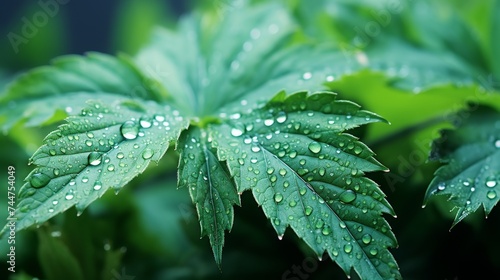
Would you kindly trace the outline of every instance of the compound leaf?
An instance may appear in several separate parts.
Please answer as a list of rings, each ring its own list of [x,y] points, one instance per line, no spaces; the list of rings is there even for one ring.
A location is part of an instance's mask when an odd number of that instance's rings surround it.
[[[441,131],[441,138],[434,140],[430,158],[444,164],[435,172],[435,176],[427,190],[425,197],[424,204],[434,195],[446,195],[448,199],[458,210],[452,226],[458,223],[482,205],[487,216],[498,202],[500,198],[500,112],[487,105],[471,105],[467,110],[462,110],[455,115],[456,129],[446,129]]]
[[[17,231],[35,224],[39,224],[75,205],[79,212],[83,211],[87,206],[111,188],[117,191],[145,169],[151,160],[158,161],[166,151],[171,141],[176,140],[182,130],[187,127],[188,121],[178,115],[178,112],[165,105],[161,106],[154,102],[129,101],[106,104],[91,100],[78,116],[69,116],[67,122],[46,137],[44,145],[36,151],[31,160],[37,167],[26,177],[26,182],[19,191],[19,202],[16,211]]]
[[[228,169],[236,184],[239,193],[251,189],[255,199],[271,222],[279,237],[283,236],[287,227],[291,227],[298,236],[321,258],[325,251],[349,275],[351,267],[364,279],[385,279],[400,278],[397,265],[387,248],[396,246],[396,241],[387,222],[381,217],[382,213],[394,213],[377,184],[364,176],[365,172],[387,170],[373,158],[373,152],[356,138],[344,131],[369,123],[384,121],[380,116],[360,109],[359,105],[343,100],[336,100],[336,94],[326,92],[309,95],[304,91],[288,96],[283,91],[262,108],[248,113],[229,116],[226,121],[214,128],[207,136],[217,150],[219,159],[227,162]]]
[[[88,99],[100,99],[103,103],[107,103],[132,97],[158,101],[162,99],[157,92],[149,89],[150,84],[125,57],[118,57],[97,53],[90,53],[86,56],[69,55],[60,57],[54,60],[52,66],[43,66],[24,73],[11,83],[0,98],[0,125],[5,132],[18,122],[22,121],[31,126],[36,126],[48,122],[57,110],[62,111],[70,115],[79,113]]]

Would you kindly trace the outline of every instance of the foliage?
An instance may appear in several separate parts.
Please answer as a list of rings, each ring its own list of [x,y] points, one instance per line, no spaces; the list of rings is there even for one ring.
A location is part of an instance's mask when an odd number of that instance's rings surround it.
[[[242,272],[228,268],[232,262],[247,262],[256,277],[274,269],[280,270],[282,279],[304,279],[319,269],[317,260],[329,259],[337,265],[330,275],[342,274],[363,279],[419,279],[423,272],[414,267],[423,263],[404,256],[418,245],[407,243],[426,223],[441,226],[451,204],[457,211],[451,227],[463,220],[475,225],[477,233],[485,230],[483,219],[474,214],[481,206],[488,217],[499,200],[500,105],[498,60],[493,54],[499,42],[492,32],[499,23],[492,12],[486,19],[482,12],[500,8],[499,0],[476,3],[417,1],[240,1],[200,3],[173,26],[152,28],[151,38],[137,53],[112,55],[96,52],[58,57],[48,66],[36,67],[12,79],[0,97],[0,126],[9,136],[9,145],[25,146],[23,153],[32,152],[29,163],[35,165],[31,171],[18,168],[27,177],[17,194],[15,229],[38,242],[39,269],[29,272],[50,279],[108,279],[116,276],[123,262],[137,275],[154,279],[180,279],[232,277]],[[265,244],[273,230],[282,244],[291,240],[304,259],[301,272],[289,263],[271,265],[277,260]],[[205,250],[193,238],[198,230],[210,243],[216,265],[207,263]],[[104,242],[104,252],[91,246],[104,240],[105,235],[113,242],[131,244],[133,257],[118,245]],[[269,223],[251,224],[261,212],[252,212],[247,203],[259,205]],[[143,256],[164,259],[145,268],[132,264]],[[233,233],[257,245],[238,256],[246,244],[231,240]],[[429,209],[419,209],[422,203],[432,205],[432,219],[423,218]],[[462,272],[441,270],[438,279]],[[139,19],[145,15],[126,10],[126,15]],[[428,242],[432,233],[426,229],[420,238]],[[137,49],[137,41],[123,40],[132,49]],[[7,224],[0,233],[6,238],[10,229]],[[257,271],[251,262],[266,264]],[[266,262],[258,259],[261,254],[270,254]],[[401,221],[385,220],[386,213]],[[25,148],[42,144],[35,152]],[[64,270],[53,264],[63,261]],[[492,249],[491,259],[500,258]],[[148,19],[143,22],[149,28],[152,24]],[[420,222],[410,225],[414,217]]]

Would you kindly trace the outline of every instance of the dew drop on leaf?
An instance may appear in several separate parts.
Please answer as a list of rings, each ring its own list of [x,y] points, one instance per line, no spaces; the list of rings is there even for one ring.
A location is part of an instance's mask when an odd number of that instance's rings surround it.
[[[489,199],[493,199],[496,198],[497,195],[495,191],[490,190],[490,191],[487,192],[487,196]]]
[[[152,120],[147,117],[142,117],[139,122],[140,126],[143,128],[150,128],[152,125]]]
[[[101,189],[102,187],[102,183],[100,181],[96,181],[94,184],[93,189],[97,191]]]
[[[154,154],[154,151],[151,149],[148,148],[146,149],[142,152],[142,158],[146,160],[151,158]]]
[[[315,141],[311,142],[308,146],[309,150],[313,153],[317,154],[318,153],[321,151],[321,144]]]
[[[492,188],[496,186],[497,184],[496,180],[494,176],[491,176],[487,178],[486,181],[486,186]]]
[[[281,193],[277,193],[274,195],[274,199],[276,203],[280,203],[283,199],[283,195]]]
[[[277,114],[276,121],[278,123],[284,123],[287,119],[287,114],[285,112],[281,111]]]
[[[97,166],[97,165],[101,164],[102,160],[102,154],[98,152],[91,152],[88,157],[88,163],[93,166]]]
[[[242,130],[238,128],[232,128],[231,131],[231,135],[235,137],[241,136],[243,134],[243,130]]]
[[[132,140],[136,138],[137,138],[139,132],[139,128],[135,122],[133,121],[125,121],[127,122],[123,123],[120,129],[120,131],[122,135],[125,139]]]
[[[350,190],[347,190],[340,194],[339,199],[344,203],[350,203],[356,199],[356,193],[354,191]]]
[[[314,209],[310,206],[306,206],[305,209],[305,215],[308,216],[312,214],[313,210]]]
[[[73,192],[71,191],[67,193],[65,197],[66,200],[72,200],[74,197]]]
[[[344,245],[344,252],[349,254],[350,253],[352,252],[353,247],[351,243],[348,243]]]
[[[367,245],[371,243],[372,239],[372,236],[369,234],[364,234],[362,237],[362,242]]]
[[[40,188],[46,186],[49,182],[51,178],[45,174],[41,173],[36,173],[32,175],[30,179],[31,186],[35,188]]]

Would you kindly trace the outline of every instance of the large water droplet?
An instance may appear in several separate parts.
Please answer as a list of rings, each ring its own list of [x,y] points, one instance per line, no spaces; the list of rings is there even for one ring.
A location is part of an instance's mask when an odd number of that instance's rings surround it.
[[[154,154],[154,151],[151,149],[148,148],[146,149],[142,152],[142,158],[146,160],[151,158]]]
[[[312,214],[313,210],[314,209],[310,206],[306,206],[305,209],[305,215],[308,216]]]
[[[241,136],[243,134],[243,130],[238,128],[232,128],[231,131],[231,135],[235,137]]]
[[[99,165],[102,161],[102,154],[98,152],[91,152],[88,157],[88,161],[90,165],[95,166]]]
[[[127,122],[123,123],[120,129],[120,131],[123,137],[130,140],[137,138],[137,136],[139,132],[139,128],[135,122],[133,121],[125,121]]]
[[[487,192],[487,196],[489,199],[493,199],[496,198],[497,195],[495,191],[490,190],[490,191]]]
[[[74,197],[73,193],[74,192],[70,191],[66,194],[65,199],[68,200],[72,200]]]
[[[40,188],[46,186],[49,182],[51,178],[45,174],[41,173],[36,173],[32,175],[30,179],[31,186],[35,188]]]
[[[496,140],[494,144],[496,148],[500,148],[500,139],[498,140]]]
[[[486,186],[492,188],[496,186],[497,185],[496,178],[493,176],[491,176],[486,179]]]
[[[143,128],[150,128],[152,125],[152,120],[148,117],[142,117],[139,122],[140,126]]]
[[[350,253],[352,252],[353,247],[351,243],[348,243],[344,245],[344,252],[349,254]]]
[[[283,199],[283,195],[281,193],[277,193],[274,195],[274,199],[276,203],[280,203]]]
[[[367,245],[371,243],[372,239],[372,236],[369,234],[364,234],[362,237],[362,242]]]
[[[93,189],[97,191],[101,189],[102,187],[102,183],[100,181],[96,181],[93,187]]]
[[[320,152],[321,150],[321,144],[315,141],[311,142],[308,146],[309,150],[313,153],[315,153],[315,154]]]
[[[283,123],[285,122],[287,118],[287,114],[284,112],[282,111],[278,113],[277,116],[276,121],[279,123]]]
[[[354,191],[350,190],[347,190],[340,194],[339,199],[344,203],[350,203],[356,199],[356,193]]]

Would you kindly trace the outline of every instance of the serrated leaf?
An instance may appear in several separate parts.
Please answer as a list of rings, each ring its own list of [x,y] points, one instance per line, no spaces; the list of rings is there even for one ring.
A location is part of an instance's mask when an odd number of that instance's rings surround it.
[[[223,17],[213,18],[204,14],[193,14],[181,19],[176,31],[157,29],[149,45],[140,52],[136,59],[141,68],[148,77],[161,83],[182,110],[200,116],[219,114],[229,114],[240,110],[241,105],[251,109],[265,104],[273,94],[282,90],[289,92],[308,90],[314,91],[325,89],[323,82],[333,80],[349,72],[359,69],[361,65],[351,54],[346,55],[341,50],[319,44],[315,45],[296,41],[294,36],[299,30],[294,20],[284,7],[276,3],[269,3],[253,6],[233,7]]]
[[[104,103],[109,103],[115,100],[123,100],[127,98],[139,98],[158,101],[162,99],[157,92],[150,90],[151,83],[137,71],[127,58],[123,57],[116,58],[108,55],[96,53],[90,53],[86,56],[69,55],[60,57],[54,60],[51,66],[43,66],[24,73],[9,85],[4,94],[0,98],[0,125],[5,132],[18,122],[23,121],[28,125],[33,126],[39,125],[49,120],[57,109],[70,115],[79,113],[88,99],[100,99]]]
[[[225,161],[240,193],[250,188],[255,199],[271,222],[279,237],[283,236],[288,225],[321,258],[325,251],[348,275],[352,267],[364,279],[399,279],[400,275],[396,263],[387,248],[396,246],[396,241],[387,222],[381,217],[382,213],[394,213],[375,182],[363,176],[367,172],[385,170],[383,166],[373,158],[373,152],[355,137],[343,131],[370,123],[384,121],[380,116],[360,109],[359,105],[343,100],[336,100],[336,94],[327,92],[308,95],[305,91],[288,96],[283,92],[274,97],[264,108],[230,117],[222,124],[213,128],[208,136],[217,150],[219,159]]]
[[[430,159],[444,163],[437,171],[427,190],[424,201],[424,206],[432,196],[445,195],[448,199],[458,210],[452,226],[454,226],[482,205],[487,216],[498,202],[500,197],[500,111],[488,106],[474,104],[466,110],[459,111],[454,117],[456,129],[446,129],[441,131],[441,138],[434,140],[431,153]]]
[[[181,157],[179,165],[178,187],[188,187],[193,202],[196,206],[200,222],[202,236],[208,235],[210,240],[216,262],[220,266],[222,259],[222,250],[224,243],[224,231],[232,228],[234,216],[233,205],[235,204],[239,205],[240,201],[235,186],[224,167],[219,161],[214,150],[211,148],[207,138],[207,131],[196,128],[192,128],[181,135],[179,151]]]
[[[88,107],[83,110],[80,115],[68,117],[67,122],[46,137],[44,145],[36,151],[30,161],[37,166],[28,176],[18,195],[19,201],[16,211],[17,231],[35,224],[39,224],[75,205],[80,212],[110,188],[117,191],[145,169],[151,160],[158,161],[166,151],[171,141],[177,139],[181,131],[187,127],[188,121],[178,115],[178,112],[165,105],[161,106],[154,102],[131,101],[109,104],[104,104],[94,101],[89,101]]]

